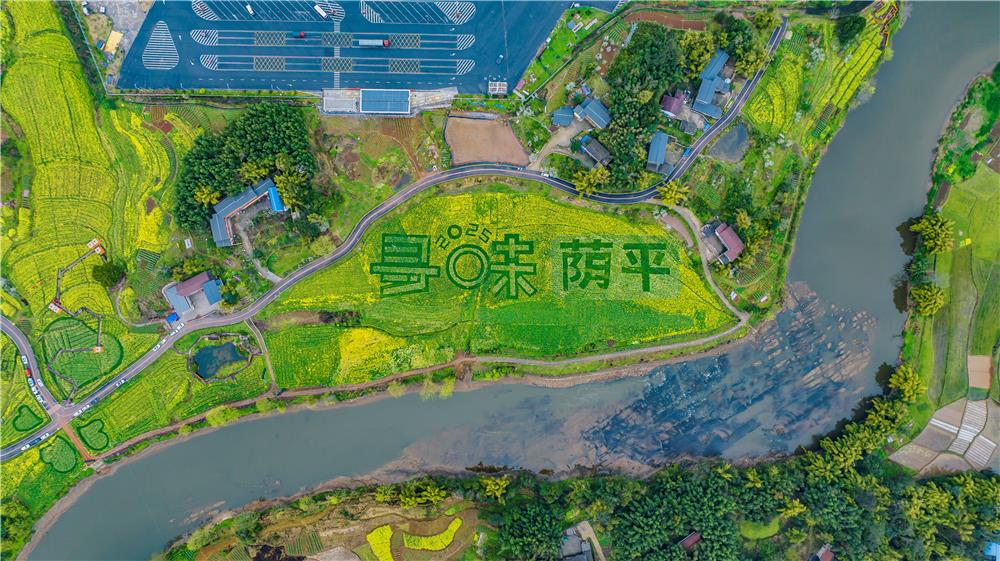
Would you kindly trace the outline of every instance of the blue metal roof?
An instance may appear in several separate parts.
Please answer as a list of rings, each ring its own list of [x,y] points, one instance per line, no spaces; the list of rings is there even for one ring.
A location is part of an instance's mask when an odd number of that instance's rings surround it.
[[[363,113],[408,114],[410,111],[410,103],[409,90],[362,89],[360,93],[360,111]]]
[[[669,139],[668,135],[662,132],[658,131],[652,137],[648,153],[647,164],[652,164],[656,166],[659,166],[665,163],[666,157],[666,151]]]
[[[574,114],[582,119],[586,119],[597,128],[604,128],[610,123],[611,117],[608,110],[600,101],[595,98],[589,98],[575,108]]]
[[[221,300],[221,288],[222,282],[217,279],[212,279],[202,284],[202,289],[209,304],[213,305],[217,303]]]
[[[706,79],[713,78],[719,74],[728,60],[729,55],[720,49],[717,49],[714,55],[706,65],[699,75],[703,80]]]
[[[229,216],[235,212],[258,199],[275,187],[274,182],[269,178],[265,178],[252,187],[238,194],[227,197],[214,206],[215,214],[209,219],[214,241],[218,247],[225,247],[232,246],[233,242],[229,235],[225,223]]]
[[[564,106],[555,110],[552,115],[552,121],[554,125],[563,127],[568,126],[573,122],[573,108],[569,106]]]
[[[275,212],[284,212],[286,209],[276,187],[274,185],[268,189],[268,196],[270,204],[271,210]]]
[[[182,314],[191,309],[191,307],[188,301],[177,293],[176,283],[165,288],[163,292],[168,302],[171,306],[178,314]]]
[[[722,109],[715,105],[696,101],[692,106],[693,110],[714,119],[719,119],[722,115]]]

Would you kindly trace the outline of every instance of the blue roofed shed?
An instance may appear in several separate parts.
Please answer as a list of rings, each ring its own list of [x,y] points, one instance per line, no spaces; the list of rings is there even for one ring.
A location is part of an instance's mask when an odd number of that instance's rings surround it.
[[[360,113],[391,114],[409,114],[410,110],[410,90],[362,89],[360,93]]]
[[[552,121],[554,125],[562,127],[568,126],[572,123],[574,114],[572,106],[562,106],[554,111],[552,115]]]
[[[275,185],[268,188],[268,196],[270,204],[271,210],[275,212],[284,212],[286,209]]]
[[[598,99],[592,98],[588,98],[574,109],[574,115],[578,118],[588,121],[591,125],[599,129],[605,128],[611,122],[611,117],[608,110]]]
[[[207,301],[211,305],[218,303],[221,299],[221,290],[222,282],[218,279],[212,279],[202,284],[202,289]]]
[[[648,153],[646,168],[649,171],[661,173],[670,173],[672,166],[667,161],[667,149],[669,142],[669,136],[663,132],[659,131],[652,136]]]
[[[163,293],[168,302],[177,314],[183,314],[191,309],[191,305],[186,298],[178,294],[177,289],[177,284],[167,286],[163,291]]]

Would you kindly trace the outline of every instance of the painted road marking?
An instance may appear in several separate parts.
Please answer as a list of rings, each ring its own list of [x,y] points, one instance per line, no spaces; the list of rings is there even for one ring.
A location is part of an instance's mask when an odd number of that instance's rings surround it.
[[[360,0],[361,16],[371,23],[383,24],[461,25],[468,22],[475,14],[476,8],[474,2],[462,1],[441,1],[437,2],[417,1],[400,2],[395,0]]]
[[[300,37],[299,31],[287,30],[266,30],[260,31],[236,30],[194,29],[190,31],[191,38],[198,44],[211,47],[242,47],[265,46],[315,48],[344,47],[353,47],[356,40],[363,39],[389,39],[391,48],[414,50],[466,50],[475,43],[475,34],[453,34],[385,33],[363,32],[352,33],[344,32],[323,32],[307,33],[305,37]]]
[[[475,66],[474,61],[466,59],[416,59],[340,57],[225,55],[202,55],[200,59],[202,66],[210,70],[230,72],[260,71],[279,72],[330,72],[389,74],[405,73],[412,74],[440,74],[458,76],[470,72]]]
[[[200,17],[208,21],[244,21],[309,22],[326,21],[312,7],[318,3],[334,22],[341,22],[344,17],[344,9],[336,2],[329,0],[314,1],[310,0],[192,0],[193,11]],[[248,2],[253,10],[252,16],[246,9]]]
[[[142,54],[142,62],[145,69],[169,70],[175,67],[179,61],[178,52],[167,24],[161,20],[155,24]]]
[[[196,15],[208,21],[219,21],[220,19],[218,15],[202,0],[192,0],[192,8]]]

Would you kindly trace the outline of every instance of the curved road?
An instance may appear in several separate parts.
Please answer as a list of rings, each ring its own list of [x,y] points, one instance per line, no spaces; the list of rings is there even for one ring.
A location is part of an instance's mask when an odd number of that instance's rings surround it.
[[[472,164],[454,168],[423,178],[401,189],[364,215],[341,245],[330,254],[314,261],[290,274],[275,285],[260,298],[244,309],[234,313],[196,319],[169,333],[152,349],[112,378],[79,404],[72,407],[65,407],[51,400],[51,395],[44,396],[50,401],[50,422],[30,435],[16,443],[0,450],[0,461],[12,458],[20,454],[23,446],[37,438],[52,434],[70,421],[76,412],[87,409],[108,396],[152,363],[178,339],[195,330],[231,325],[249,319],[302,279],[340,260],[357,246],[366,231],[381,218],[399,208],[420,192],[443,183],[468,177],[496,175],[540,182],[573,195],[579,194],[572,183],[521,167],[501,164]],[[691,146],[691,153],[680,161],[667,180],[674,180],[683,175],[703,149],[735,118],[758,83],[769,64],[765,64],[746,84],[727,113]],[[644,202],[656,195],[657,184],[641,191],[629,193],[595,193],[586,197],[594,201],[611,204],[632,204]],[[8,334],[28,360],[34,374],[38,373],[37,364],[26,337],[10,322],[3,317],[0,327],[4,333]],[[768,42],[769,59],[776,49],[788,25],[787,17],[772,34]],[[672,349],[682,345],[696,344],[696,341],[610,354],[618,356]],[[711,337],[716,338],[730,334],[745,323],[745,317],[739,314],[740,322],[731,329]],[[697,237],[697,227],[686,213],[680,215],[690,224]],[[602,357],[581,357],[566,360],[573,361],[597,360]],[[532,360],[489,357],[495,360]]]

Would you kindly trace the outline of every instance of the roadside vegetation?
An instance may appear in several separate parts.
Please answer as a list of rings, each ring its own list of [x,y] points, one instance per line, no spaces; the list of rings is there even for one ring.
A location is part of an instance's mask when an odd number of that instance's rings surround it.
[[[1000,210],[1000,177],[996,160],[987,165],[1000,139],[1000,68],[999,64],[990,74],[976,78],[951,116],[941,139],[932,173],[932,184],[924,214],[911,222],[909,228],[917,238],[907,270],[911,311],[904,333],[902,358],[913,366],[920,383],[927,389],[926,395],[921,395],[917,405],[922,417],[916,428],[921,428],[935,409],[963,397],[973,400],[985,399],[989,389],[970,385],[971,357],[983,357],[992,368],[993,378],[987,381],[994,399],[1000,399],[998,372],[1000,368],[1000,234],[996,219]]]

